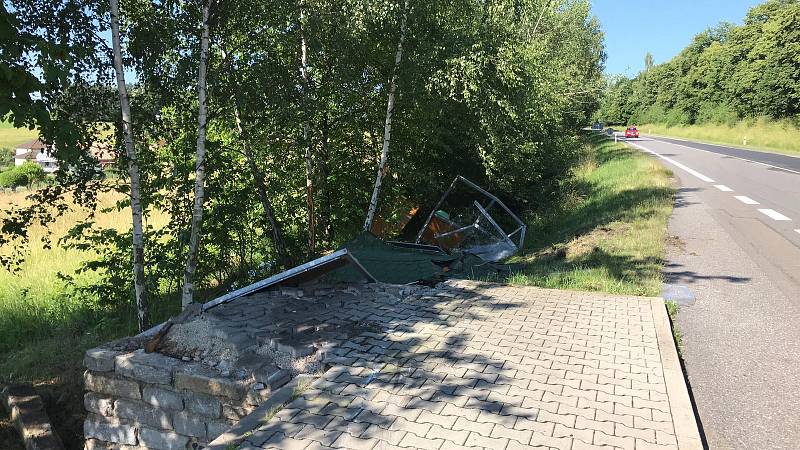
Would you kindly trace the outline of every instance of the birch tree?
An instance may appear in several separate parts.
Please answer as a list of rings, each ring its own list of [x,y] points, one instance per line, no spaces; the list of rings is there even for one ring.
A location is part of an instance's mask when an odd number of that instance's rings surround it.
[[[313,168],[313,142],[311,137],[310,112],[310,83],[308,69],[308,52],[306,36],[304,7],[301,3],[299,26],[301,41],[301,71],[303,91],[303,111],[304,115],[303,134],[303,143],[305,147],[304,159],[305,163],[306,187],[307,214],[308,228],[308,240],[307,249],[309,258],[314,256],[316,249],[316,227],[314,197]]]
[[[371,227],[377,207],[378,200],[384,174],[388,159],[388,153],[391,140],[392,125],[392,121],[395,105],[395,98],[397,87],[399,80],[399,71],[403,53],[403,45],[406,38],[407,26],[407,20],[409,5],[409,0],[404,0],[400,28],[400,34],[397,46],[391,79],[389,84],[388,97],[384,129],[383,144],[374,187],[367,214],[363,229],[365,231],[369,231]]]
[[[198,104],[197,139],[196,148],[194,201],[187,259],[186,263],[182,293],[182,307],[185,308],[192,303],[194,291],[194,277],[197,265],[203,215],[205,167],[206,151],[207,105],[207,98],[206,81],[210,32],[209,28],[210,0],[206,0],[203,4],[202,11],[202,29],[200,43],[200,50],[197,82]]]
[[[147,328],[149,320],[148,314],[147,295],[144,268],[144,253],[143,212],[141,194],[139,165],[133,139],[133,129],[129,98],[126,85],[121,49],[119,25],[119,5],[118,0],[110,0],[113,59],[121,112],[123,137],[127,160],[127,169],[130,180],[130,193],[132,221],[133,268],[135,297],[138,331],[143,331]]]

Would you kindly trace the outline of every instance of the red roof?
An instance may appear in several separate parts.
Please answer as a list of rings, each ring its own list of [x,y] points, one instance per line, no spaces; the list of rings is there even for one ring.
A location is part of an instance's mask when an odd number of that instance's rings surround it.
[[[19,149],[40,150],[44,150],[47,146],[41,140],[37,139],[27,143],[19,145],[15,148]]]

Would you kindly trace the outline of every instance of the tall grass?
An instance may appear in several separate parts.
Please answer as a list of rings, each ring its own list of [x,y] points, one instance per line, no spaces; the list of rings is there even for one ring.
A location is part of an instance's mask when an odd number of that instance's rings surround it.
[[[670,180],[671,174],[656,161],[622,144],[616,144],[598,136],[592,136],[587,143],[588,147],[585,161],[576,171],[570,186],[565,187],[569,194],[559,209],[533,221],[530,227],[525,254],[511,261],[521,264],[522,270],[508,281],[515,283],[552,288],[597,291],[619,294],[659,296],[661,291],[663,262],[667,219],[671,213],[674,190]]]
[[[800,156],[800,128],[788,120],[775,121],[763,119],[740,121],[734,125],[714,124],[684,125],[669,126],[662,124],[644,124],[639,127],[640,131],[651,134],[690,139],[712,143],[731,145],[740,147],[764,150],[786,154]]]
[[[59,374],[59,364],[50,364],[55,360],[63,360],[74,352],[78,353],[97,339],[91,336],[114,327],[102,326],[109,311],[98,299],[79,294],[67,281],[81,263],[93,255],[84,251],[63,249],[55,241],[51,247],[46,247],[42,240],[48,231],[56,238],[63,235],[69,228],[85,219],[88,212],[77,209],[67,213],[45,228],[35,224],[29,229],[30,239],[24,262],[14,274],[0,268],[0,380],[38,380]],[[101,227],[124,227],[129,221],[129,210],[97,214],[95,220]],[[26,191],[0,193],[0,210],[27,204]],[[86,272],[72,279],[76,286],[86,285],[97,281],[98,273]],[[104,206],[111,206],[117,199],[112,195],[106,195],[100,199]],[[63,346],[63,350],[48,355],[40,352],[42,348]]]

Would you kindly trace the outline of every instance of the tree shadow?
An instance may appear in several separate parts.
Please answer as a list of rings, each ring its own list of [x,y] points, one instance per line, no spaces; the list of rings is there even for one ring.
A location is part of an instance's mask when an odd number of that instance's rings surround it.
[[[679,268],[684,267],[682,264],[674,263],[669,263],[665,265],[664,273],[665,283],[673,283],[692,284],[699,280],[722,280],[734,283],[744,283],[750,281],[751,277],[743,277],[732,275],[706,275],[698,273],[694,271],[684,270],[678,270]]]
[[[529,230],[530,237],[526,243],[526,250],[535,252],[559,243],[564,244],[599,227],[607,225],[613,222],[631,222],[650,218],[660,213],[659,207],[664,201],[673,199],[673,189],[666,187],[650,187],[625,190],[611,194],[607,194],[593,184],[584,182],[580,187],[581,195],[588,199],[572,211],[564,215],[557,215],[541,223]]]
[[[300,425],[309,426],[323,445],[331,445],[345,433],[352,437],[351,448],[367,445],[370,439],[379,439],[397,446],[410,421],[422,437],[435,426],[435,421],[415,421],[421,414],[430,414],[441,420],[462,420],[506,424],[510,429],[517,420],[536,422],[539,413],[537,407],[523,407],[522,396],[507,396],[512,389],[528,389],[530,381],[538,378],[543,384],[549,376],[534,365],[523,367],[522,358],[538,356],[531,346],[544,344],[533,339],[534,331],[511,326],[505,328],[495,325],[498,317],[514,314],[527,301],[492,291],[508,287],[487,283],[468,283],[472,286],[425,289],[409,297],[380,300],[371,308],[364,306],[364,299],[355,299],[353,321],[369,321],[373,328],[338,343],[326,360],[332,367],[320,379],[282,410],[269,422],[251,433],[242,448],[290,445]],[[437,436],[427,438],[433,444]],[[449,425],[464,431],[458,424]],[[319,317],[325,321],[326,312]]]

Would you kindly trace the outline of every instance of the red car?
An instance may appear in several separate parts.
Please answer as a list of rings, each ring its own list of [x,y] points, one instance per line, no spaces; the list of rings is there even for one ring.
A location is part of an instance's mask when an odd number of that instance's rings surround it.
[[[639,133],[637,128],[635,127],[628,127],[625,131],[625,138],[639,138]]]

